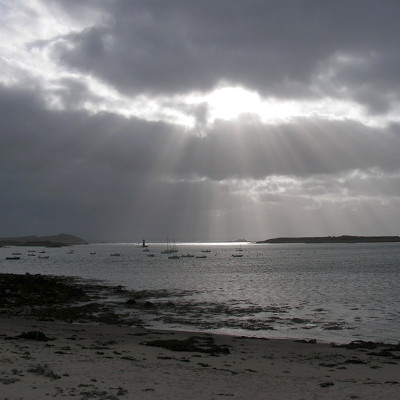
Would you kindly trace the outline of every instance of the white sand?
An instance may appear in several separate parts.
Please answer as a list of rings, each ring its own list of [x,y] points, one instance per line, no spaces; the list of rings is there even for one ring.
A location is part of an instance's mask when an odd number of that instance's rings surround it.
[[[134,328],[100,325],[83,325],[0,318],[0,400],[41,400],[50,398],[65,399],[160,399],[303,399],[400,399],[400,360],[369,354],[375,350],[350,350],[325,344],[309,344],[286,340],[265,340],[181,332],[152,331]],[[212,337],[217,345],[229,345],[230,354],[213,355],[199,352],[181,352],[143,345],[144,341],[177,339],[181,340],[192,336]],[[44,342],[18,338],[8,339],[28,331],[39,331],[56,340]]]

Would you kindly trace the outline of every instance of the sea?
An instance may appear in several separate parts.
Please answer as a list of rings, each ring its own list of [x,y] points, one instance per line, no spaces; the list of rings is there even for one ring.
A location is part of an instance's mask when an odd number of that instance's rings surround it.
[[[326,244],[262,244],[240,243],[176,243],[178,253],[162,254],[166,247],[165,243],[149,243],[145,249],[136,243],[78,245],[58,248],[8,247],[0,248],[0,273],[23,273],[73,276],[110,285],[121,285],[130,290],[145,292],[152,307],[140,310],[140,316],[148,328],[175,329],[267,338],[286,338],[341,343],[359,340],[398,343],[400,339],[400,243]],[[21,252],[20,260],[5,260],[15,252]],[[178,255],[180,258],[170,259],[170,255]]]

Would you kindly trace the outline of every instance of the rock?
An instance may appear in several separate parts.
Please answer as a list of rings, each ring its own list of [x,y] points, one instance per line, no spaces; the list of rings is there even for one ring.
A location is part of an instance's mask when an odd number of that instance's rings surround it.
[[[155,306],[152,302],[148,301],[147,301],[143,304],[143,308],[147,309],[151,309],[155,308]]]
[[[126,305],[133,306],[134,306],[138,303],[137,302],[134,298],[130,298],[132,299],[128,299],[126,302]]]

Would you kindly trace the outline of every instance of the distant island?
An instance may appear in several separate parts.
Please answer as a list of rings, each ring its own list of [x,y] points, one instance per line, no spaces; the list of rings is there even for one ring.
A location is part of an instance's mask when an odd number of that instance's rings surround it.
[[[268,243],[272,244],[295,243],[303,244],[322,243],[363,243],[386,242],[400,242],[400,236],[357,236],[343,235],[341,236],[336,236],[314,237],[280,237],[256,242],[257,244]]]
[[[0,238],[0,246],[34,246],[57,247],[68,246],[78,244],[87,244],[88,242],[78,237],[68,234],[62,234],[48,236],[30,236],[16,237]]]

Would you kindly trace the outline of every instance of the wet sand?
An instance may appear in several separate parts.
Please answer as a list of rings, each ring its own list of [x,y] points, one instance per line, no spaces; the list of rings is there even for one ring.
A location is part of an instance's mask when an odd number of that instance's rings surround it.
[[[152,331],[146,329],[108,325],[74,324],[59,322],[44,322],[15,318],[1,318],[0,357],[0,398],[9,400],[59,398],[98,399],[214,399],[225,398],[250,399],[399,399],[400,387],[400,360],[388,356],[369,354],[382,352],[382,349],[349,349],[326,344],[297,342],[289,340],[266,340],[192,333],[187,332]],[[18,337],[24,332],[42,332],[49,340]]]

